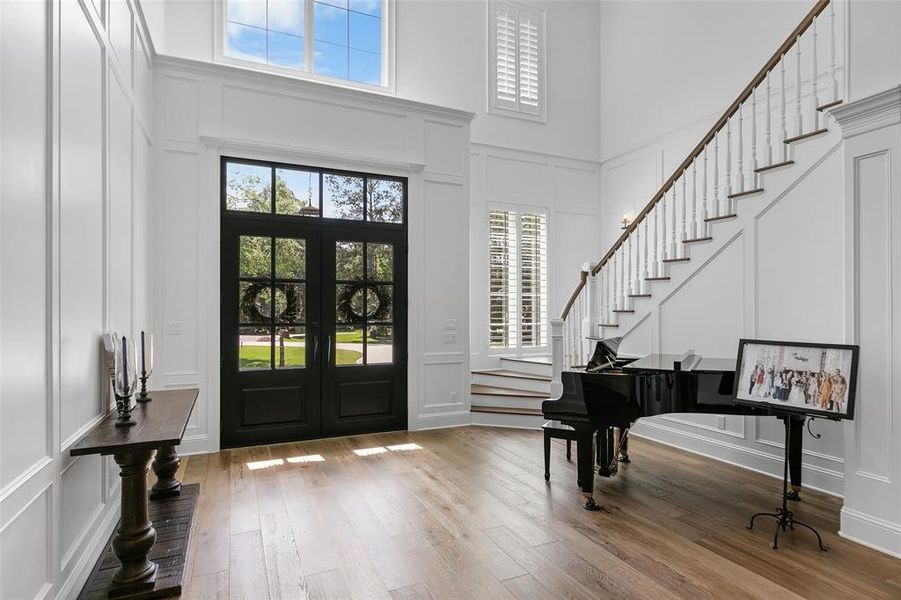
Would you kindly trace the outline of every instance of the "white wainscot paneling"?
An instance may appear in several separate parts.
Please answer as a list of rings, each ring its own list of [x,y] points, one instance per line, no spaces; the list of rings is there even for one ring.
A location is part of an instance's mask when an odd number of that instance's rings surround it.
[[[198,373],[198,363],[197,273],[198,265],[198,204],[197,175],[199,160],[196,153],[167,150],[163,152],[165,180],[162,186],[162,221],[155,231],[167,241],[161,251],[161,264],[165,266],[166,272],[159,289],[163,317],[162,330],[165,334],[163,341],[164,375],[181,375]]]
[[[62,473],[60,479],[60,503],[63,516],[60,525],[60,550],[62,554],[60,569],[64,570],[90,532],[96,517],[103,506],[102,487],[102,460],[98,454],[76,458]]]
[[[803,178],[790,193],[770,206],[758,216],[756,227],[756,265],[757,337],[764,339],[814,341],[835,343],[843,341],[844,325],[844,294],[842,290],[843,266],[845,251],[843,237],[842,205],[842,153],[834,153],[816,170],[816,176]]]
[[[197,140],[198,118],[198,84],[196,80],[172,76],[164,76],[161,82],[163,101],[164,119],[164,136],[166,140],[193,142]]]
[[[705,266],[691,277],[670,296],[661,302],[659,310],[660,328],[659,338],[661,353],[680,353],[685,351],[687,340],[691,340],[691,348],[702,355],[727,357],[734,356],[737,350],[737,340],[742,337],[743,319],[744,243],[740,234],[713,256]]]
[[[152,93],[151,95],[153,73],[152,72],[151,54],[147,43],[142,36],[136,35],[135,44],[135,95],[137,106],[137,110],[144,122],[148,127],[152,121]]]
[[[454,362],[428,362],[428,356],[427,361],[423,366],[423,382],[424,392],[420,402],[420,414],[456,412],[465,409],[464,398],[462,387],[464,379],[462,359],[458,359]]]
[[[468,230],[469,208],[465,187],[455,184],[432,181],[425,181],[423,186],[422,235],[425,242],[423,280],[420,292],[424,315],[424,352],[430,353],[462,352],[469,307],[468,289],[469,269],[469,256],[466,247],[466,237],[460,234]],[[444,342],[445,323],[446,319],[455,319],[458,324],[456,341],[451,343]]]
[[[431,173],[458,176],[463,175],[463,168],[465,157],[466,146],[463,142],[466,135],[464,127],[458,124],[451,124],[430,120],[425,120],[425,155],[426,169]]]
[[[61,439],[66,441],[100,413],[100,335],[103,330],[103,247],[104,225],[102,148],[103,140],[102,84],[103,66],[100,46],[79,4],[74,2],[63,2],[60,6],[60,52],[67,62],[60,75],[60,238],[59,245],[60,299],[60,371]]]
[[[109,90],[109,245],[108,252],[110,285],[108,295],[109,299],[108,320],[109,330],[132,336],[133,257],[132,252],[133,229],[132,174],[132,111],[128,98],[111,72]]]
[[[546,162],[498,156],[488,154],[486,158],[485,179],[485,188],[490,200],[510,201],[520,204],[548,206],[554,201],[551,196],[552,188],[552,180],[550,176],[551,165]]]
[[[222,130],[226,137],[247,140],[261,140],[298,147],[377,157],[403,158],[406,153],[406,116],[312,99],[236,86],[222,85]]]
[[[151,269],[151,204],[149,194],[149,182],[151,147],[150,142],[140,129],[135,127],[133,136],[134,170],[133,176],[134,184],[134,239],[133,243],[135,260],[134,265],[134,319],[137,334],[141,330],[151,333],[151,299],[152,289],[150,285]]]
[[[3,120],[0,130],[0,273],[3,283],[0,287],[0,427],[0,490],[48,453],[46,362],[47,349],[46,304],[46,249],[47,215],[44,179],[46,128],[46,79],[37,75],[46,65],[45,3],[6,2],[0,5],[0,92]]]
[[[597,192],[597,183],[598,173],[596,169],[581,168],[561,165],[553,165],[554,199],[558,206],[564,206],[575,209],[580,209],[593,213],[597,212],[599,199]],[[584,239],[594,239],[594,236]]]
[[[130,86],[132,81],[133,30],[133,17],[130,4],[127,0],[109,0],[107,5],[109,15],[107,28],[109,33],[110,41],[127,85]]]
[[[51,496],[49,486],[44,489],[7,523],[0,528],[0,571],[3,575],[0,579],[0,597],[7,599],[39,598],[45,594],[52,581],[52,571],[50,563],[51,543]]]
[[[893,429],[892,398],[898,393],[893,388],[893,377],[896,373],[893,362],[893,340],[885,333],[893,320],[892,259],[892,235],[899,236],[896,224],[894,233],[890,228],[893,222],[890,179],[891,154],[887,151],[857,158],[855,163],[859,220],[858,231],[867,233],[858,236],[858,258],[859,280],[867,282],[867,289],[859,293],[858,338],[863,341],[886,340],[886,346],[862,343],[860,355],[855,426],[857,434],[856,462],[857,474],[890,483],[892,475]]]

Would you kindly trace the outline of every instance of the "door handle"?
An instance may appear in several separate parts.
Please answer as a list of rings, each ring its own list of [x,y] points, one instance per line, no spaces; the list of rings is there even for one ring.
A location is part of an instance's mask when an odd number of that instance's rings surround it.
[[[313,340],[313,359],[314,365],[318,359],[319,343],[318,336],[314,333],[312,334]]]
[[[332,346],[331,336],[328,336],[326,346],[327,346],[327,350],[326,365],[330,367],[331,361],[331,344]]]

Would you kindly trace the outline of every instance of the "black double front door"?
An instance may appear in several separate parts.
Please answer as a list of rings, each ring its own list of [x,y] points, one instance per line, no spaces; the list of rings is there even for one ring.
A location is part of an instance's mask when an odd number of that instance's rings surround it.
[[[273,169],[272,186],[260,185],[260,196],[279,188],[278,165],[241,161],[223,160],[223,197],[221,263],[221,419],[222,447],[230,447],[406,428],[406,228],[398,224],[346,219],[322,218],[322,171],[303,171],[319,177],[319,204],[307,201],[300,216],[242,210],[246,204],[229,204],[229,193],[247,194],[247,187],[233,185],[232,172],[245,168]],[[364,181],[363,189],[373,189],[366,176],[353,174]],[[398,182],[405,201],[405,181]],[[364,193],[363,205],[368,205],[370,193]]]

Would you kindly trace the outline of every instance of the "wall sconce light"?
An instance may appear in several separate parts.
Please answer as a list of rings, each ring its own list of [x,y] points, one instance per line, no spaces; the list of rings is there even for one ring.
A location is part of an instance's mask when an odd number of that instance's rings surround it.
[[[633,218],[631,217],[628,214],[623,216],[621,223],[622,225],[620,229],[625,230],[631,225]]]

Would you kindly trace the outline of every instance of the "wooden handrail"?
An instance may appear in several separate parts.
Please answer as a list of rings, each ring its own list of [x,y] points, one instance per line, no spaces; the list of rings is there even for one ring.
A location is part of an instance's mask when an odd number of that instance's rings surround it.
[[[580,274],[580,281],[571,294],[561,314],[561,319],[565,319],[582,290],[585,286],[587,282],[589,271],[582,270]]]
[[[606,253],[591,270],[591,276],[596,275],[611,258],[671,188],[679,178],[701,154],[705,148],[738,110],[741,105],[748,99],[755,88],[764,82],[768,73],[774,69],[785,54],[790,50],[800,37],[812,24],[814,20],[828,5],[831,0],[818,0],[816,3],[770,58],[689,154],[687,158],[681,163]],[[567,318],[568,312],[585,283],[584,271],[582,278],[571,295],[561,316],[562,320]]]

